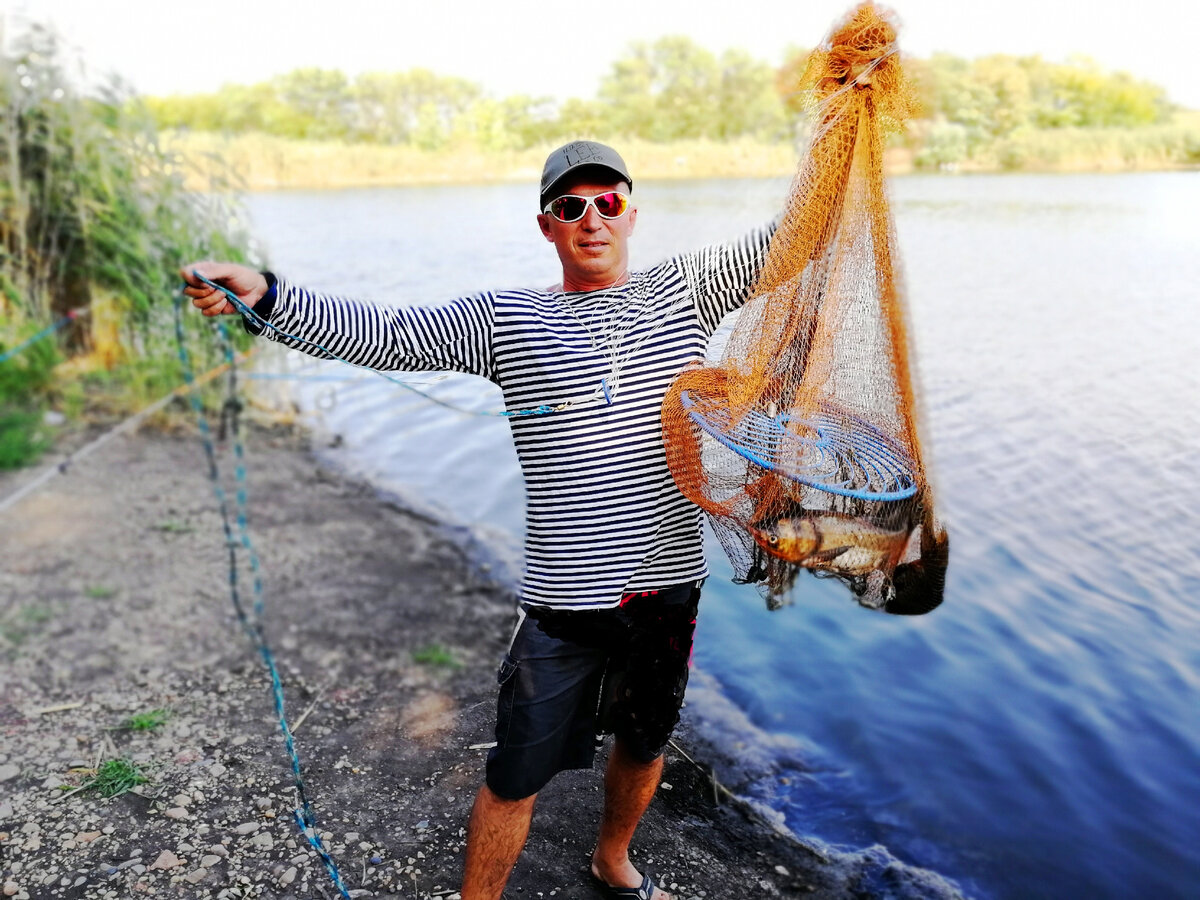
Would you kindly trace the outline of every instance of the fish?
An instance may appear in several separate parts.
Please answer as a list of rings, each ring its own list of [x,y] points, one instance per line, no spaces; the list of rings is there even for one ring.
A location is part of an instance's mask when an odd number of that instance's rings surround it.
[[[750,534],[761,549],[783,561],[815,569],[824,569],[847,575],[859,575],[885,566],[890,557],[899,553],[907,537],[905,529],[890,530],[847,516],[829,513],[792,516],[749,527]]]

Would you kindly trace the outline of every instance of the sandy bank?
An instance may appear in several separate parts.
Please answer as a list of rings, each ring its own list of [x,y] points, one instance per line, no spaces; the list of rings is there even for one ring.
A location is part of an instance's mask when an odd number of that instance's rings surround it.
[[[295,834],[291,780],[264,670],[234,619],[229,597],[227,556],[199,442],[192,436],[146,432],[114,440],[0,517],[0,864],[5,894],[19,898],[299,898],[336,896],[321,863]],[[250,442],[250,524],[263,564],[270,636],[280,665],[291,722],[304,716],[296,738],[318,821],[354,896],[425,898],[457,897],[466,820],[490,739],[496,666],[507,639],[514,603],[510,587],[494,583],[439,527],[318,466],[299,432],[254,430]],[[836,864],[729,802],[715,805],[711,783],[678,752],[671,751],[661,789],[635,840],[636,859],[685,898],[941,896],[945,883],[867,850],[861,865]],[[530,840],[505,896],[597,898],[584,873],[601,805],[598,771],[562,775],[542,793]],[[149,772],[150,784],[112,800],[62,789],[85,779],[98,760],[131,757]],[[719,759],[692,722],[684,724],[679,745],[698,760]],[[140,733],[119,727],[130,715],[156,709],[171,711],[164,727]],[[0,475],[0,498],[11,494],[31,472]]]

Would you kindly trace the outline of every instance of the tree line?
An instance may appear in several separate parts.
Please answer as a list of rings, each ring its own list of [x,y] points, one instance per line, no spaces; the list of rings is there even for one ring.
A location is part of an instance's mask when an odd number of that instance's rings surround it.
[[[410,146],[433,151],[464,142],[484,150],[517,150],[582,135],[602,139],[639,138],[651,141],[751,138],[768,142],[793,140],[802,121],[805,98],[801,81],[809,52],[795,48],[775,67],[739,49],[716,55],[683,36],[632,44],[604,76],[595,97],[563,100],[527,95],[494,98],[478,83],[421,69],[366,73],[352,79],[340,71],[307,67],[252,85],[227,85],[213,93],[147,98],[146,105],[159,127],[239,134],[257,132],[303,140],[336,140]],[[1055,64],[1034,56],[996,55],[970,60],[940,53],[928,59],[908,58],[904,63],[928,125],[921,134],[969,156],[971,148],[1024,129],[1136,127],[1165,122],[1174,110],[1162,88],[1120,72],[1110,72],[1083,58]]]

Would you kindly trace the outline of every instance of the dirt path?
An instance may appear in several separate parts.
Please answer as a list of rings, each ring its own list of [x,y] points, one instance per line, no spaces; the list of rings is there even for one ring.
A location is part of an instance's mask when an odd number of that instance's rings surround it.
[[[294,829],[291,778],[264,669],[235,620],[229,597],[228,558],[199,443],[193,437],[144,433],[114,441],[0,516],[0,866],[4,895],[20,898],[300,898],[337,896],[323,867]],[[507,640],[515,601],[509,589],[491,582],[441,529],[318,467],[298,432],[259,430],[251,439],[251,529],[264,567],[268,629],[285,687],[290,721],[298,722],[297,742],[317,820],[355,897],[457,898],[466,821],[491,736],[496,664]],[[661,790],[635,839],[637,863],[650,867],[678,898],[829,897],[880,895],[878,870],[870,887],[732,804],[714,805],[710,786],[694,766],[672,750]],[[596,898],[585,871],[601,803],[597,772],[560,775],[542,794],[530,840],[505,896]],[[93,791],[70,792],[101,760],[132,759],[151,779],[136,791],[104,801]],[[885,895],[923,897],[919,875],[887,864]],[[143,732],[121,727],[131,716],[167,709],[166,724]],[[705,746],[684,724],[680,745],[703,757]],[[0,497],[9,495],[30,473],[0,477]]]

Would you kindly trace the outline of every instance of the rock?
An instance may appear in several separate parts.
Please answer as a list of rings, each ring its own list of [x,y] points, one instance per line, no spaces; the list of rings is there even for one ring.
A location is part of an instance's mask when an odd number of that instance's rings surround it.
[[[789,876],[789,870],[785,866],[781,865],[776,865],[773,870],[778,874],[782,876]]]
[[[279,882],[281,886],[286,886],[291,884],[295,879],[298,873],[298,869],[294,866],[287,869],[280,877]]]
[[[218,763],[214,763],[209,769],[209,773],[214,776],[220,776],[225,774],[227,770],[226,767]]]
[[[173,797],[172,801],[176,806],[185,807],[190,805],[193,799],[187,794],[180,793]]]
[[[192,844],[185,842],[181,842],[176,848],[179,852],[186,853],[190,853],[195,852],[196,848]]]
[[[166,870],[183,865],[183,861],[176,856],[169,850],[163,850],[151,865],[148,867],[150,871],[157,870]]]
[[[359,832],[346,832],[345,839],[346,843],[351,843],[359,840],[360,836]]]
[[[227,858],[229,854],[228,848],[221,844],[216,844],[209,847],[209,852],[214,855]]]
[[[81,832],[77,834],[74,839],[77,843],[90,843],[101,836],[101,831],[94,831],[92,832]]]
[[[212,868],[221,863],[223,858],[221,855],[214,854],[204,855],[199,864],[204,868]]]
[[[18,776],[20,772],[19,768],[16,764],[10,763],[0,765],[0,783],[9,780]]]
[[[273,836],[268,832],[262,832],[255,835],[250,841],[251,845],[267,849],[272,849],[274,845]]]
[[[14,810],[11,801],[5,800],[0,802],[0,820],[4,820],[11,819],[14,814]]]
[[[42,788],[54,790],[57,789],[66,783],[58,774],[51,774],[41,784]]]
[[[247,822],[239,825],[234,829],[237,834],[242,835],[250,834],[259,830],[260,826],[260,823],[254,822]]]
[[[164,814],[169,818],[179,820],[190,818],[187,810],[181,806],[166,809]]]
[[[3,886],[3,892],[4,896],[14,896],[18,891],[20,886],[16,883],[11,881],[6,881]]]
[[[191,872],[184,876],[184,880],[192,884],[196,884],[205,879],[208,874],[208,870],[204,868],[200,868]]]

